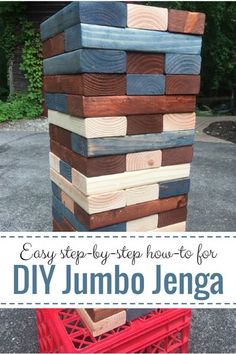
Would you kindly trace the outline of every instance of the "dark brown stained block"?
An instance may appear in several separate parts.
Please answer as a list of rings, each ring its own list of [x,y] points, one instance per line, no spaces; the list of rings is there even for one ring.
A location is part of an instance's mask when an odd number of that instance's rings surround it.
[[[90,158],[86,158],[61,145],[57,142],[51,139],[50,144],[51,151],[61,159],[80,172],[86,176],[91,177],[107,175],[125,172],[126,168],[126,155],[115,155],[100,157]]]
[[[166,93],[167,95],[180,94],[198,94],[200,90],[200,76],[198,75],[167,75],[166,78]]]
[[[57,223],[55,219],[53,219],[52,222],[53,232],[59,232],[64,231],[62,227]]]
[[[101,320],[111,316],[124,310],[125,309],[115,309],[105,308],[107,309],[99,308],[94,308],[90,309],[86,309],[87,312],[91,318],[94,322],[97,322]]]
[[[150,133],[158,133],[163,131],[163,115],[161,114],[155,114],[151,115],[135,115],[127,116],[127,135],[147,134]]]
[[[67,101],[69,114],[80,117],[94,117],[115,116],[124,115],[145,114],[168,113],[170,112],[175,113],[179,112],[180,113],[191,112],[195,110],[196,97],[191,95],[185,96],[181,95],[177,96],[107,96],[89,97],[73,95],[67,95]]]
[[[43,43],[43,55],[44,59],[64,53],[64,33],[59,33],[54,37],[49,39],[44,42]]]
[[[137,204],[118,209],[90,215],[85,212],[82,208],[75,203],[75,215],[81,223],[82,223],[89,229],[94,229],[127,221],[138,219],[147,216],[171,210],[178,208],[184,208],[187,204],[187,195],[182,195],[180,196],[173,197],[162,199],[158,199],[153,201],[142,203]]]
[[[193,146],[189,146],[185,147],[180,147],[167,149],[163,149],[162,152],[162,166],[175,165],[179,164],[190,163],[192,162],[193,154]]]
[[[135,52],[131,52],[127,53],[127,73],[130,74],[162,74],[164,71],[164,55],[162,54],[145,53],[139,52],[141,53]]]
[[[126,94],[126,76],[117,74],[86,74],[70,75],[66,75],[44,76],[44,82],[45,92],[54,93],[63,93],[76,95],[93,96],[117,96]]]
[[[63,231],[68,232],[70,232],[79,231],[75,229],[64,216],[63,218],[63,224],[62,228],[63,226]]]
[[[204,32],[205,18],[205,14],[203,13],[191,12],[180,10],[176,10],[170,9],[169,12],[168,27],[168,31],[171,32],[187,33],[192,34],[197,34],[202,35]]]
[[[182,207],[177,209],[159,213],[158,218],[158,228],[173,224],[178,223],[184,221],[186,221],[187,215],[187,209],[186,207]]]
[[[71,149],[71,133],[68,131],[64,129],[59,127],[52,124],[49,124],[49,134],[51,139],[56,141],[60,144],[65,146],[70,149]]]

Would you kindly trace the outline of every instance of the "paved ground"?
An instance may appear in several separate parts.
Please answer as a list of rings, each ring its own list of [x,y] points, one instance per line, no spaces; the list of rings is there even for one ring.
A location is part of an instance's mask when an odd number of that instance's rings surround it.
[[[17,131],[12,127],[4,127],[0,132],[0,231],[47,231],[51,229],[50,190],[48,171],[48,138],[44,122],[40,122],[41,128],[35,128],[34,124],[28,129]],[[209,142],[208,138],[200,130],[197,134],[193,161],[191,189],[189,204],[188,231],[236,231],[236,216],[235,203],[236,191],[235,182],[236,160],[236,145],[226,143],[214,138],[214,142]],[[236,310],[194,310],[191,333],[190,352],[213,353],[213,352],[224,353],[236,352],[235,330],[236,326]],[[30,310],[0,310],[0,353],[12,352],[37,352],[37,341],[34,312]]]

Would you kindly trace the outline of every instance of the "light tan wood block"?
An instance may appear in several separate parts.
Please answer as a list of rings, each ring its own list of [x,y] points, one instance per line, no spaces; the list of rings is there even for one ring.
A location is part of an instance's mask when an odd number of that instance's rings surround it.
[[[101,212],[120,208],[125,207],[126,203],[125,192],[121,190],[116,192],[100,194],[87,197],[67,180],[59,174],[54,170],[50,168],[50,176],[52,181],[56,184],[71,198],[89,214],[92,214]]]
[[[61,191],[61,201],[65,206],[68,209],[74,214],[74,203],[73,199],[68,196],[64,191]]]
[[[126,202],[128,206],[136,204],[154,200],[159,198],[159,186],[158,184],[154,184],[152,185],[148,185],[135,188],[126,189],[125,191],[126,197]]]
[[[159,183],[157,182],[172,180],[181,178],[188,177],[190,173],[190,164],[181,164],[179,165],[169,166],[165,166],[157,168],[145,170],[131,172],[127,172],[116,174],[103,176],[93,177],[87,177],[76,170],[72,168],[72,184],[82,192],[86,195],[92,195],[101,193],[105,193],[119,191],[126,189],[152,184]]]
[[[163,119],[163,131],[171,131],[182,130],[195,129],[196,115],[193,111],[193,113],[183,113],[177,114],[179,113],[168,114],[164,114]]]
[[[128,221],[126,224],[126,231],[129,232],[149,231],[153,230],[157,225],[158,223],[158,214],[154,215],[153,215],[142,218],[136,220]]]
[[[50,167],[56,171],[56,172],[60,173],[60,158],[59,158],[55,155],[53,153],[49,152],[49,161]]]
[[[95,322],[93,321],[87,312],[86,309],[79,309],[77,310],[82,320],[85,324],[89,330],[91,334],[95,337],[107,332],[126,323],[126,312],[125,310],[113,315],[99,321]]]
[[[186,230],[186,222],[184,222],[186,221],[182,222],[166,226],[160,228],[156,228],[156,229],[152,231],[155,232],[185,232]]]
[[[48,119],[49,123],[53,124],[87,138],[109,137],[116,136],[125,136],[127,132],[127,119],[125,116],[115,117],[108,117],[80,118],[76,117],[56,111],[48,110]]]
[[[149,151],[145,152],[131,153],[126,155],[126,171],[135,171],[147,169],[160,167],[161,166],[162,158],[162,154],[161,150],[157,150],[155,151]]]
[[[151,6],[138,5],[134,4],[127,4],[127,27],[133,28],[148,29],[162,31],[167,31],[168,23],[168,9],[155,7]]]

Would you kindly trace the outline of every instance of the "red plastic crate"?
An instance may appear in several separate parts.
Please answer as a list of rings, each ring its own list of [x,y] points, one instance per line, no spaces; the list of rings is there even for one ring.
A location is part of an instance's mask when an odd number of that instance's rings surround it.
[[[187,309],[166,309],[156,310],[151,313],[126,324],[95,338],[91,336],[88,330],[83,324],[76,310],[72,309],[41,309],[37,311],[37,322],[40,353],[109,353],[107,352],[120,353],[185,353],[188,351],[188,344],[191,315],[191,310]]]

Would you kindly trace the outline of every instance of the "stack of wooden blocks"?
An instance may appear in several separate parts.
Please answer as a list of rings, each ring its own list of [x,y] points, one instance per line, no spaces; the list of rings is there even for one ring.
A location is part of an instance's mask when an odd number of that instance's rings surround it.
[[[205,14],[195,13],[120,2],[72,2],[41,25],[44,59],[44,82],[45,98],[50,126],[50,167],[53,195],[53,231],[186,231],[187,197],[190,181],[189,177],[193,151],[195,119],[195,96],[199,91],[200,84],[201,48],[201,36],[204,30]],[[88,320],[94,319],[95,313]]]

